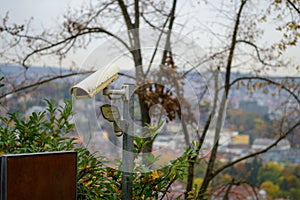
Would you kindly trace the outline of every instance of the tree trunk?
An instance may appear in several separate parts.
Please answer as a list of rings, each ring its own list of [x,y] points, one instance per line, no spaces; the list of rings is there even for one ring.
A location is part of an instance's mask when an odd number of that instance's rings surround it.
[[[208,164],[207,170],[202,184],[200,189],[197,196],[205,194],[209,185],[209,184],[214,177],[214,170],[219,144],[219,138],[223,122],[223,118],[226,111],[226,107],[230,86],[230,79],[232,62],[234,54],[237,38],[238,30],[240,22],[240,18],[244,7],[247,1],[248,0],[241,0],[241,4],[239,8],[239,10],[237,14],[235,24],[231,41],[231,45],[229,50],[229,54],[227,60],[225,79],[225,87],[218,113],[217,122],[215,130],[215,143],[213,149],[212,149],[210,158]]]

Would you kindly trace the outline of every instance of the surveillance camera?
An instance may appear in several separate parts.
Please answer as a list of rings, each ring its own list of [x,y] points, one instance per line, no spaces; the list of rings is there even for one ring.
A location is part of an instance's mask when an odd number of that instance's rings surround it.
[[[71,88],[70,93],[74,95],[75,98],[91,98],[102,90],[106,88],[107,86],[118,78],[119,67],[113,66],[110,66],[106,67],[102,67],[92,74]]]

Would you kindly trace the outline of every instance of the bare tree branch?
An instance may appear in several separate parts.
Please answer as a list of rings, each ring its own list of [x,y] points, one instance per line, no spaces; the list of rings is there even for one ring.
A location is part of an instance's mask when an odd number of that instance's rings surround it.
[[[191,72],[204,64],[208,62],[213,60],[214,59],[218,56],[223,54],[227,51],[229,50],[227,49],[220,51],[213,54],[206,58],[202,61],[196,65],[194,66],[190,69],[186,71],[183,75],[184,76],[188,75]]]
[[[160,28],[159,28],[152,23],[145,17],[144,13],[141,12],[141,16],[142,18],[148,25],[154,29],[156,29],[162,32],[163,32],[163,29],[165,26],[164,24],[163,28]],[[169,18],[168,16],[167,19]]]
[[[123,0],[118,0],[119,6],[121,8],[122,14],[124,18],[124,20],[126,24],[128,30],[130,30],[134,28],[133,24],[128,13],[127,7],[124,2]]]
[[[220,135],[223,118],[226,108],[227,98],[229,93],[230,87],[230,83],[231,67],[235,50],[236,43],[237,39],[238,29],[239,31],[240,20],[242,13],[244,7],[247,1],[248,0],[241,0],[241,5],[240,3],[239,9],[236,16],[231,42],[231,46],[229,50],[229,54],[227,60],[225,76],[225,90],[221,100],[216,123],[215,134],[215,144],[212,149],[208,164],[208,165],[204,179],[202,184],[198,193],[198,196],[206,191],[210,182],[213,178],[213,173],[215,165],[216,157],[218,151],[219,143],[219,137]]]
[[[28,89],[44,84],[58,79],[62,79],[74,76],[82,75],[91,73],[94,71],[85,71],[83,72],[75,72],[67,74],[61,75],[57,75],[53,77],[51,77],[41,81],[35,82],[31,84],[26,85],[12,90],[8,92],[4,93],[0,95],[0,100],[8,95],[17,93],[24,90]]]
[[[247,1],[248,0],[241,0],[241,4],[239,8],[239,10],[236,17],[235,27],[234,28],[231,42],[231,46],[229,51],[229,55],[228,56],[226,69],[225,82],[225,94],[227,98],[229,91],[230,78],[231,72],[231,66],[233,59],[235,48],[237,41],[237,35],[240,23],[240,20],[243,9]]]
[[[135,13],[135,17],[134,28],[137,29],[139,28],[140,24],[140,19],[139,21],[140,16],[139,5],[139,0],[135,0],[134,2],[135,6],[134,4]]]
[[[163,65],[165,64],[167,57],[168,52],[172,58],[171,43],[171,35],[173,28],[175,17],[175,12],[176,8],[177,0],[174,0],[172,6],[172,8],[170,14],[170,20],[168,30],[165,46],[161,62],[162,66]]]
[[[278,66],[280,65],[273,65],[269,63],[266,63],[261,57],[259,49],[255,44],[249,41],[243,40],[237,40],[236,43],[243,43],[247,44],[251,46],[255,49],[257,56],[258,60],[264,65],[269,66],[275,66],[273,67]]]
[[[277,86],[281,88],[285,91],[289,93],[292,97],[293,96],[296,101],[300,104],[300,100],[298,96],[288,88],[284,85],[272,80],[268,78],[262,77],[239,77],[241,78],[237,78],[230,83],[229,87],[231,87],[236,83],[239,81],[244,80],[260,80],[265,81],[269,83]]]
[[[93,28],[86,28],[86,30],[75,35],[73,35],[56,43],[46,46],[42,48],[37,49],[26,55],[22,63],[25,67],[26,66],[26,62],[29,58],[35,54],[51,49],[60,45],[65,45],[69,42],[76,39],[77,38],[84,35],[96,33],[104,33],[114,38],[120,42],[129,50],[130,50],[130,48],[121,38],[114,34],[102,28],[98,28],[97,27]]]
[[[287,1],[298,13],[300,16],[300,9],[296,7],[296,6],[291,0],[287,0]]]
[[[188,192],[192,191],[193,187],[194,173],[195,163],[205,140],[207,133],[208,130],[211,123],[212,115],[212,113],[211,112],[207,120],[204,128],[202,132],[201,137],[199,137],[198,141],[198,145],[196,148],[195,153],[196,155],[188,159],[189,165],[187,170],[188,170],[187,182],[185,194],[185,196],[186,200],[188,196]]]
[[[170,18],[173,18],[175,14],[176,4],[177,3],[176,0],[174,0],[172,6],[172,7],[168,16],[167,17],[167,18],[164,23],[162,28],[160,34],[156,43],[155,49],[153,53],[147,69],[145,75],[146,76],[147,76],[151,68],[151,66],[155,57],[155,56],[157,52],[157,48],[160,42],[160,40],[164,32],[164,29],[168,22]],[[172,28],[173,24],[174,23],[170,21],[170,23],[169,28]],[[168,32],[168,34],[169,36],[171,31],[173,31],[169,29]],[[169,38],[165,39],[167,40],[171,39]],[[166,50],[165,48],[164,51]],[[165,57],[164,55],[163,57]]]
[[[266,148],[260,151],[255,152],[240,158],[221,167],[217,169],[212,173],[212,177],[214,177],[227,168],[236,164],[249,158],[251,158],[266,152],[277,145],[281,140],[285,138],[295,129],[299,126],[300,126],[300,121],[299,121],[296,123],[288,130],[283,134],[273,143]]]

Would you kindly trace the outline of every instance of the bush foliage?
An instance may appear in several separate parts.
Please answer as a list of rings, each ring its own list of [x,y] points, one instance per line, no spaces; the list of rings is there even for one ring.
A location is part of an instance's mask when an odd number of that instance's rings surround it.
[[[121,199],[121,180],[122,174],[120,170],[106,167],[103,160],[83,147],[78,147],[74,137],[70,137],[75,131],[75,126],[69,120],[73,113],[71,101],[65,101],[65,105],[56,107],[53,101],[46,100],[48,106],[46,110],[42,112],[32,114],[26,118],[17,113],[11,113],[6,116],[8,117],[0,116],[0,154],[7,154],[28,153],[41,152],[64,151],[73,150],[77,151],[78,155],[77,172],[77,199]],[[134,199],[159,199],[164,197],[168,192],[172,183],[176,180],[183,179],[187,165],[186,159],[190,155],[192,151],[187,151],[183,156],[173,161],[163,169],[150,171],[146,173],[137,173],[133,175],[133,195]],[[141,140],[136,139],[135,143],[141,145]]]

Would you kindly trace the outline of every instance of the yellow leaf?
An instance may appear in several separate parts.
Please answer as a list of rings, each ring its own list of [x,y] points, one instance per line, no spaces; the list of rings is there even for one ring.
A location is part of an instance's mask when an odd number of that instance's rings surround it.
[[[157,128],[154,126],[150,126],[147,128],[151,131],[153,131]]]
[[[160,177],[160,176],[157,170],[153,171],[151,175],[153,180],[155,180]]]
[[[89,187],[92,183],[94,181],[91,180],[89,181],[85,184],[84,185],[85,187]]]

